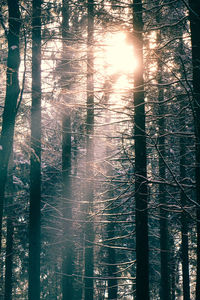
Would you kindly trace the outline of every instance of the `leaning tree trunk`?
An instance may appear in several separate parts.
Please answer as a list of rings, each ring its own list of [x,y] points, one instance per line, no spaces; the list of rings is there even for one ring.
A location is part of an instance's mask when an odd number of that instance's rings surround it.
[[[31,148],[30,171],[30,201],[29,224],[29,300],[40,300],[40,259],[41,237],[41,213],[40,209],[41,203],[41,0],[33,0],[32,5],[32,97],[31,120]]]
[[[197,215],[197,263],[196,286],[196,300],[200,300],[200,117],[199,119],[200,113],[200,33],[199,35],[200,27],[200,1],[193,0],[189,0],[189,4],[190,8],[189,12],[190,18],[191,35],[192,49],[193,78],[193,97],[194,117],[196,145],[196,167],[195,169],[196,187]]]
[[[8,0],[9,26],[9,31],[7,36],[8,40],[8,49],[7,70],[6,95],[3,115],[2,122],[2,128],[0,140],[0,253],[1,251],[2,223],[5,189],[7,178],[7,174],[9,159],[13,146],[13,142],[15,121],[17,110],[17,102],[20,90],[19,85],[19,81],[18,76],[20,60],[19,44],[20,24],[20,19],[19,4],[18,0]]]
[[[88,8],[88,22],[87,55],[87,109],[86,130],[87,138],[86,161],[87,159],[86,174],[88,181],[86,185],[86,199],[87,203],[86,212],[85,240],[85,295],[84,300],[93,300],[94,294],[94,284],[93,280],[94,270],[94,252],[93,248],[94,236],[93,220],[92,219],[94,191],[93,190],[93,165],[94,153],[93,144],[94,122],[94,84],[93,80],[94,56],[93,52],[94,32],[94,0],[88,0],[87,6]]]
[[[142,4],[142,0],[135,0],[133,3],[133,19],[134,41],[135,54],[138,61],[138,67],[134,73],[134,128],[135,150],[135,191],[136,213],[136,300],[149,300],[149,257],[148,234],[148,199],[147,176],[147,163],[146,144],[145,121],[145,107],[144,90],[143,67],[143,33]]]
[[[63,221],[63,239],[64,241],[63,246],[62,257],[63,261],[62,266],[62,300],[73,300],[73,279],[72,275],[73,271],[73,246],[72,219],[71,184],[71,126],[70,109],[66,109],[68,110],[63,112],[62,121],[62,181]],[[72,55],[69,51],[70,36],[69,35],[69,4],[67,0],[63,0],[62,5],[62,33],[63,53],[61,70],[62,74],[61,77],[61,81],[62,89],[65,89],[69,92],[71,85],[71,59]],[[70,102],[70,97],[69,95],[67,101]],[[63,93],[64,97],[67,93]],[[65,101],[65,98],[62,100]]]

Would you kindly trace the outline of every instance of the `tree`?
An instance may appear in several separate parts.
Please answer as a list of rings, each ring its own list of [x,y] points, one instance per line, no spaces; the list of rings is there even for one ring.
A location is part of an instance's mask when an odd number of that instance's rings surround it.
[[[170,289],[169,266],[169,244],[168,221],[168,211],[166,200],[166,188],[165,184],[159,184],[159,193],[160,211],[159,209],[160,217],[160,253],[161,263],[160,261],[161,268],[160,299],[165,300],[170,299]],[[165,104],[163,104],[164,100],[164,92],[162,79],[163,75],[162,56],[162,52],[157,51],[157,71],[158,93],[158,125],[159,135],[158,139],[159,161],[159,177],[164,183],[166,178],[166,172],[165,159],[166,155],[165,146],[166,141],[165,138]],[[161,39],[161,29],[157,33],[157,47],[160,47]],[[160,17],[161,16],[157,15],[157,19],[158,25],[160,22]]]
[[[14,194],[7,178],[3,220],[1,280],[5,297],[17,299],[55,299],[84,300],[127,299],[185,299],[194,298],[194,286],[199,279],[196,255],[197,230],[199,226],[199,205],[194,191],[196,186],[198,192],[198,167],[194,177],[194,156],[199,165],[199,88],[197,43],[196,28],[199,23],[197,3],[191,0],[191,5],[186,1],[115,1],[82,1],[43,1],[29,0],[21,2],[20,9],[23,21],[23,28],[27,41],[27,78],[24,88],[23,103],[20,107],[15,124],[15,143],[13,149],[14,164],[13,171]],[[1,77],[5,74],[2,67],[7,50],[4,37],[8,19],[7,1],[2,1],[0,21],[3,26],[0,32]],[[1,80],[0,101],[0,115],[4,111],[5,85]],[[192,66],[187,8],[190,12],[192,40],[194,53]],[[30,250],[28,275],[28,228],[29,188],[30,192]],[[135,70],[124,70],[126,62],[132,65],[127,49],[134,55]],[[191,72],[194,66],[194,89],[192,95]],[[42,130],[42,165],[41,160],[41,126]],[[13,195],[13,203],[9,204],[9,195]],[[14,214],[13,225],[9,215]],[[13,269],[13,282],[9,280]],[[194,137],[194,121],[195,125],[196,144]],[[31,91],[33,101],[30,109]],[[31,147],[30,142],[30,121],[31,125]],[[31,46],[33,56],[30,60]],[[193,119],[191,105],[195,114]],[[28,174],[31,167],[30,182]],[[31,25],[31,7],[33,16]],[[41,99],[42,103],[42,121],[41,116]],[[43,90],[41,96],[41,81]]]
[[[188,239],[189,233],[189,216],[187,210],[187,196],[184,190],[180,190],[180,195],[182,208],[181,217],[181,253],[182,267],[183,289],[183,300],[190,300],[190,284],[189,261],[189,237]],[[181,136],[179,141],[180,151],[180,182],[184,182],[186,175],[188,162],[187,151],[187,141],[185,137]],[[179,96],[180,105],[180,109],[181,113],[179,119],[180,130],[184,132],[187,124],[185,106],[186,108],[186,101],[185,96]],[[181,39],[179,43],[178,51],[179,55],[183,55],[183,39]]]
[[[86,174],[88,182],[86,184],[86,202],[87,200],[86,209],[86,215],[85,238],[85,291],[84,300],[93,300],[94,294],[94,281],[93,277],[94,273],[94,253],[93,249],[94,235],[93,221],[92,219],[94,191],[93,188],[93,166],[94,152],[93,145],[94,123],[94,80],[93,76],[94,70],[94,55],[93,50],[94,44],[94,0],[88,0],[87,5],[88,18],[87,29],[87,106],[86,129],[86,165]]]
[[[7,224],[6,247],[6,251],[5,272],[5,289],[4,296],[5,294],[5,299],[10,300],[12,300],[13,279],[13,258],[14,250],[13,246],[14,242],[13,236],[14,236],[13,212],[13,193],[14,189],[13,178],[13,174],[9,174],[8,177],[9,190],[10,194],[9,198],[7,200],[8,205],[7,212]],[[12,173],[12,170],[9,170],[8,173]],[[9,169],[12,169],[13,163],[11,163],[11,168]]]
[[[8,0],[9,24],[9,28],[8,33],[6,32],[8,43],[7,73],[6,86],[6,95],[4,108],[2,120],[2,126],[0,142],[1,147],[0,150],[0,241],[2,237],[2,227],[3,211],[5,194],[5,190],[7,178],[7,174],[8,166],[10,155],[12,151],[13,145],[14,132],[15,122],[17,111],[17,102],[20,90],[19,85],[19,79],[18,77],[20,61],[19,39],[21,20],[20,21],[19,0]],[[1,244],[0,249],[1,251]]]
[[[70,174],[71,176],[71,127],[70,108],[69,110],[64,112],[62,122],[62,191],[63,197],[62,201],[64,202],[63,207],[63,232],[64,236],[63,255],[63,261],[62,272],[63,276],[62,281],[62,286],[63,300],[73,300],[73,280],[72,275],[73,271],[73,248],[72,215],[72,206],[71,187],[72,189]],[[63,0],[62,5],[62,32],[63,54],[63,58],[62,65],[63,63],[62,89],[70,90],[71,78],[71,73],[70,62],[71,54],[68,46],[70,42],[69,25],[69,4],[67,0]],[[67,100],[70,101],[70,95]]]
[[[146,143],[145,120],[145,101],[144,90],[143,67],[143,28],[142,5],[142,0],[133,1],[133,19],[134,41],[135,54],[138,60],[138,67],[134,73],[134,129],[135,151],[135,192],[136,214],[136,299],[139,300],[149,299],[149,263],[148,232],[148,198],[147,175],[147,166]]]
[[[32,5],[32,97],[31,120],[31,147],[30,170],[30,200],[29,223],[29,300],[40,300],[40,262],[41,240],[41,0],[33,0]]]
[[[200,282],[200,118],[199,120],[200,112],[200,38],[199,34],[200,26],[200,2],[193,0],[189,0],[189,11],[191,32],[192,52],[193,77],[193,98],[194,120],[195,131],[196,145],[196,149],[195,153],[196,157],[196,165],[195,173],[196,185],[197,217],[197,263],[196,286],[196,300],[200,300],[200,288],[199,290]]]

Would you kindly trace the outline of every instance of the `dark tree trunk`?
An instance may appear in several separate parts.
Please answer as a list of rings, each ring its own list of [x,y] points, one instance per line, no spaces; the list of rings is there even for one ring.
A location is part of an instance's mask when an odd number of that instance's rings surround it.
[[[40,261],[41,239],[41,210],[40,212],[41,204],[41,0],[33,0],[32,5],[32,97],[31,120],[31,149],[30,172],[30,201],[29,224],[29,300],[40,300]]]
[[[94,252],[93,248],[94,236],[93,220],[91,215],[93,211],[93,199],[94,195],[93,186],[93,161],[94,157],[93,148],[94,119],[94,87],[93,78],[94,56],[93,52],[94,32],[94,0],[88,0],[87,6],[88,10],[88,24],[87,53],[87,116],[86,123],[87,145],[87,152],[86,157],[87,163],[86,172],[87,176],[86,197],[87,195],[86,201],[88,202],[86,210],[86,215],[85,238],[85,300],[93,300],[94,294],[94,284],[93,280],[94,270]]]
[[[116,233],[115,226],[114,215],[116,211],[114,208],[114,204],[113,202],[110,206],[109,204],[108,213],[112,215],[108,217],[108,223],[106,227],[107,238],[108,240],[107,257],[107,261],[108,267],[107,265],[108,277],[108,299],[117,299],[118,290],[117,271],[116,256],[116,252],[114,238]],[[108,109],[109,105],[109,100],[110,92],[112,85],[110,79],[105,81],[104,88],[104,104],[106,109]],[[112,147],[110,147],[110,141],[109,137],[111,133],[111,129],[109,125],[106,125],[106,131],[105,133],[107,137],[106,144],[107,142],[106,149],[106,157],[108,157],[112,156]],[[107,187],[108,191],[108,193],[106,193],[107,199],[110,199],[114,197],[112,188],[113,190],[112,184],[113,183],[109,182]],[[110,111],[108,110],[106,111],[105,112],[105,121],[104,119],[105,124],[109,124],[111,120],[110,119]],[[107,171],[108,178],[112,178],[112,170],[110,164],[108,164]]]
[[[112,241],[115,235],[115,227],[113,219],[112,222],[108,223],[107,227],[108,239],[109,241],[108,246],[109,244],[108,251],[108,294],[108,298],[109,300],[114,299],[116,300],[117,298],[118,284],[116,277],[117,270],[116,259],[116,252],[114,244],[113,246],[113,241]]]
[[[188,234],[189,230],[188,225],[189,219],[187,211],[187,199],[186,195],[182,189],[180,195],[182,209],[181,216],[181,253],[182,271],[183,293],[183,300],[190,300],[190,285],[189,264],[189,253],[188,255],[189,247]],[[179,163],[180,167],[180,183],[184,183],[187,176],[187,166],[189,163],[187,156],[187,140],[184,136],[181,136],[179,141],[180,155],[180,159]],[[187,115],[186,111],[187,103],[185,97],[186,96],[178,95],[179,104],[179,108],[181,113],[179,119],[180,132],[184,132],[188,130],[186,128],[187,122]],[[178,57],[184,55],[184,48],[183,39],[180,39],[179,44],[177,48],[177,53]],[[179,73],[184,74],[182,68],[180,67]],[[185,80],[184,79],[183,75],[182,76],[181,80]],[[180,29],[179,34],[180,36]],[[179,64],[179,58],[178,61]]]
[[[3,115],[2,122],[2,128],[0,142],[0,202],[0,253],[1,251],[2,223],[5,192],[5,187],[7,179],[7,171],[8,167],[9,159],[13,146],[13,142],[15,121],[17,110],[17,102],[19,94],[19,82],[18,75],[20,60],[19,44],[20,22],[20,18],[19,5],[18,0],[8,0],[9,23],[8,42],[8,49],[7,70],[6,95]]]
[[[136,213],[136,300],[149,300],[149,257],[148,234],[148,199],[147,176],[147,167],[146,144],[145,121],[145,107],[144,90],[143,67],[143,31],[142,8],[142,0],[137,0],[133,2],[133,19],[134,41],[135,54],[138,61],[138,67],[134,73],[134,107],[135,111],[134,116],[134,128],[135,150],[135,191]]]
[[[7,211],[7,226],[6,247],[6,252],[5,271],[5,291],[4,295],[6,300],[12,300],[13,277],[13,237],[14,233],[13,216],[13,190],[14,192],[13,179],[11,174],[8,181],[9,183],[8,188],[9,186],[9,196],[7,199],[8,206]]]
[[[71,124],[70,117],[63,116],[62,129],[62,168],[63,200],[62,198],[63,204],[63,216],[64,218],[63,223],[64,237],[63,254],[63,258],[62,273],[63,271],[62,286],[63,300],[73,300],[73,280],[72,276],[73,270],[73,260],[72,229],[72,219],[71,196],[71,189],[70,191],[71,185],[70,175],[71,169]]]
[[[183,288],[183,299],[186,300],[190,300],[190,290],[189,269],[189,259],[188,250],[189,246],[188,237],[188,215],[186,211],[185,212],[186,209],[187,201],[185,193],[181,190],[181,203],[183,210],[181,214],[181,237],[182,241],[181,248],[182,268]],[[180,137],[180,180],[182,181],[185,179],[186,175],[186,146],[185,142],[186,142],[184,137]],[[180,98],[180,111],[182,111],[182,114],[179,121],[180,123],[180,129],[181,131],[185,129],[185,119],[186,121],[185,107],[184,109],[185,104],[184,100]]]
[[[12,274],[13,266],[13,239],[14,229],[13,222],[11,218],[8,218],[7,221],[7,228],[6,247],[6,253],[5,272],[5,298],[6,300],[10,300],[12,299],[12,295],[13,277],[13,272]]]
[[[190,288],[189,271],[189,267],[188,244],[188,216],[186,212],[184,210],[181,215],[181,231],[182,241],[181,248],[182,268],[183,288],[183,299],[186,300],[190,300]],[[183,192],[181,192],[181,199],[182,205],[184,208],[186,204],[185,193],[183,196]]]
[[[199,35],[200,27],[200,1],[193,0],[189,0],[189,4],[190,8],[189,12],[190,18],[191,35],[192,47],[192,53],[193,75],[193,100],[195,119],[194,121],[195,125],[196,149],[196,171],[195,175],[196,181],[196,200],[198,204],[197,209],[197,263],[196,286],[196,300],[200,300],[200,207],[199,209],[200,201],[200,117],[199,119],[200,113],[200,33]]]
[[[179,278],[179,274],[178,269],[179,261],[178,263],[177,256],[175,254],[175,246],[173,237],[172,236],[169,242],[170,244],[170,255],[171,253],[170,260],[170,282],[171,298],[169,299],[173,300],[177,300],[176,299],[177,283]]]
[[[170,300],[170,280],[169,275],[170,277],[169,266],[169,245],[168,222],[168,215],[166,199],[166,194],[164,182],[166,177],[166,170],[164,160],[166,155],[165,146],[165,108],[163,103],[164,99],[164,91],[162,85],[162,60],[160,59],[161,53],[158,53],[158,69],[157,73],[158,73],[157,77],[158,85],[158,100],[159,104],[158,109],[158,121],[159,135],[158,139],[159,159],[159,178],[164,183],[159,185],[159,191],[160,213],[160,249],[161,275],[160,298],[162,300]],[[161,33],[158,31],[157,38],[158,48],[161,41]]]
[[[62,175],[63,215],[63,240],[65,241],[63,245],[63,254],[62,275],[63,273],[62,282],[62,288],[63,300],[73,300],[73,279],[72,275],[73,271],[73,261],[72,222],[71,182],[70,176],[71,174],[71,126],[70,111],[69,109],[63,113],[62,126]],[[70,69],[71,60],[70,62],[71,54],[68,47],[70,42],[69,29],[69,5],[67,0],[63,0],[62,5],[62,32],[63,52],[62,71],[61,82],[63,89],[70,90],[70,84],[71,78],[70,74],[71,68]],[[70,101],[70,97],[66,100]]]

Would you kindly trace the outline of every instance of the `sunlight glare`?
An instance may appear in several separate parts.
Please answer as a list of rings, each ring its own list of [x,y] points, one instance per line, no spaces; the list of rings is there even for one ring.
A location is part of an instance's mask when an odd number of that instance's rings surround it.
[[[106,39],[106,53],[107,71],[109,74],[122,73],[133,73],[133,72],[137,66],[137,61],[134,57],[134,50],[132,45],[128,44],[126,38],[126,34],[123,32],[117,32],[119,33],[111,34],[107,34]]]

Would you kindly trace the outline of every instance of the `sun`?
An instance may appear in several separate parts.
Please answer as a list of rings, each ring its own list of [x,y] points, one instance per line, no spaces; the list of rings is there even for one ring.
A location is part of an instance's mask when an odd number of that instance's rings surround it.
[[[132,74],[137,67],[137,60],[134,56],[134,50],[133,45],[128,44],[126,36],[127,35],[123,32],[118,32],[116,33],[110,33],[106,34],[105,41],[106,39],[105,55],[105,59],[107,67],[107,70],[108,74],[114,74],[118,73],[125,74]]]

